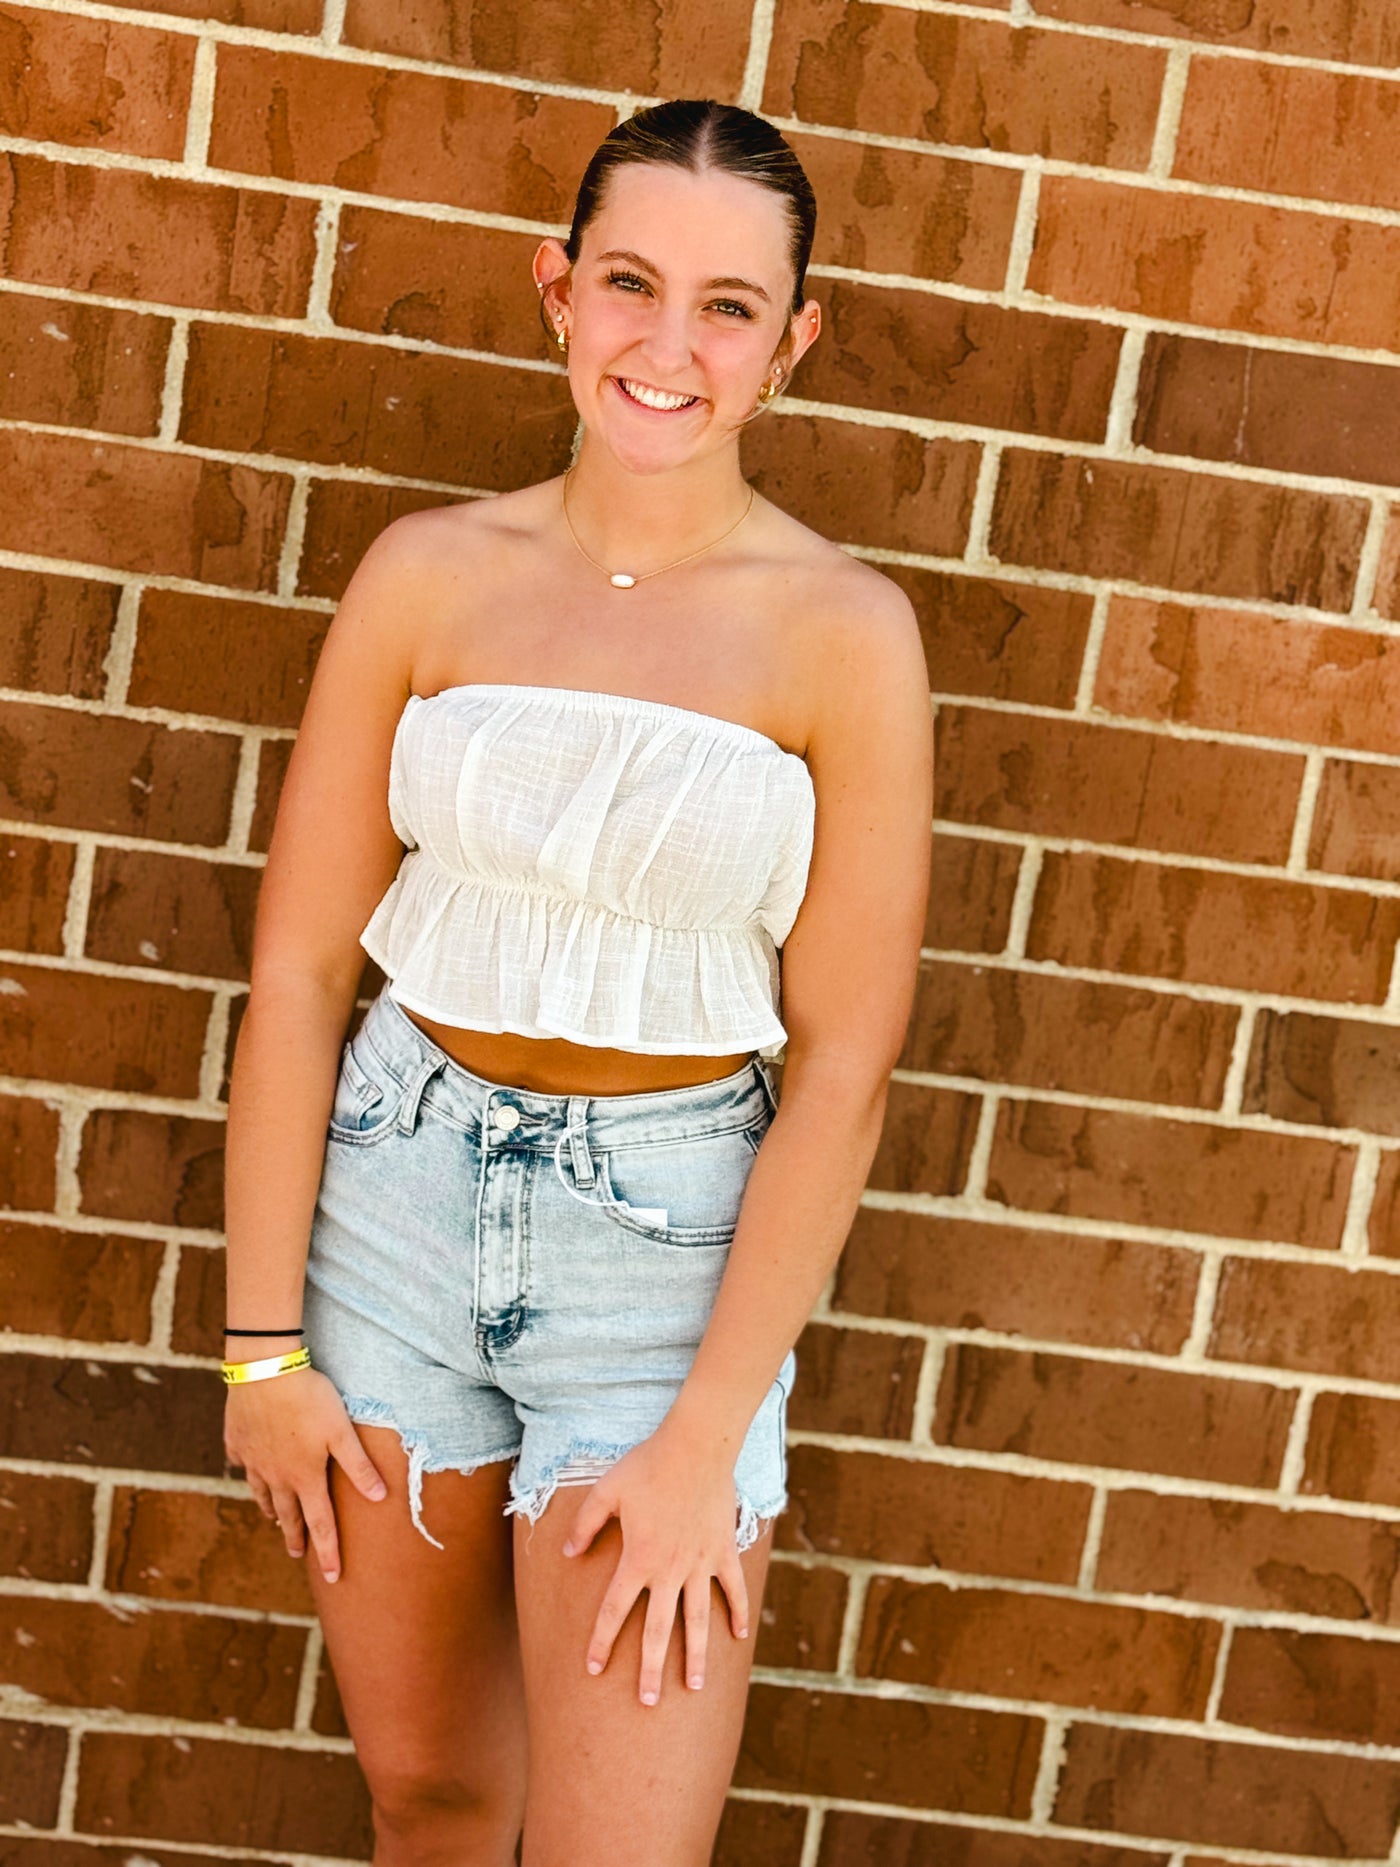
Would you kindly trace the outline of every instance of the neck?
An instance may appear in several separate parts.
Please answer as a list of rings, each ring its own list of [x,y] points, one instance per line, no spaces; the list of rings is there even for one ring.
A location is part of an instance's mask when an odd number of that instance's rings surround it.
[[[752,494],[740,471],[737,448],[654,473],[631,471],[602,449],[590,449],[586,430],[577,461],[567,478],[568,519],[588,553],[610,569],[643,573],[711,543],[741,518]]]

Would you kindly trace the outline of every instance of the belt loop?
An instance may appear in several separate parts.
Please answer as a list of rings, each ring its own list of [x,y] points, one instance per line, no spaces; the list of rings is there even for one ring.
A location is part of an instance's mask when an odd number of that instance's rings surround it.
[[[430,1079],[443,1068],[446,1059],[442,1056],[430,1056],[423,1062],[406,1089],[399,1111],[397,1126],[405,1135],[412,1135],[415,1130],[421,1098]]]
[[[763,1088],[771,1114],[776,1115],[778,1106],[778,1098],[773,1070],[768,1060],[760,1055],[755,1055],[753,1060],[755,1069]]]
[[[574,1095],[568,1098],[566,1124],[570,1146],[572,1170],[576,1184],[585,1187],[593,1186],[596,1178],[595,1167],[587,1141],[586,1122],[589,1100],[588,1096]]]

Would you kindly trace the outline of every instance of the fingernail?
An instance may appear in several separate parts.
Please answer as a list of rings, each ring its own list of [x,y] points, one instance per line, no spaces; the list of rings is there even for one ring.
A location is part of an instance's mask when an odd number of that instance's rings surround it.
[[[601,1674],[602,1668],[601,1662],[590,1659],[587,1663],[587,1669],[590,1674],[594,1675]]]
[[[648,1691],[641,1694],[641,1702],[646,1705],[653,1706],[657,1703],[657,1693]]]
[[[387,1496],[387,1487],[382,1482],[370,1490],[369,1495],[371,1499],[377,1501],[382,1499]]]
[[[569,1557],[573,1556],[575,1552],[574,1546],[571,1541],[566,1541],[562,1547],[562,1552],[564,1556]]]
[[[688,1683],[691,1688],[697,1690],[702,1689],[703,1685],[703,1678],[698,1675],[691,1678]]]
[[[333,1583],[337,1581],[339,1577],[339,1570],[325,1571],[325,1580],[329,1583]]]

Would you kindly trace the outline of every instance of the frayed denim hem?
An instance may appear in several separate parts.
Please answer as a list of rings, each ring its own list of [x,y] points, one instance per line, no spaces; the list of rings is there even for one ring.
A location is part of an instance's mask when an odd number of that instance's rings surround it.
[[[532,1527],[537,1524],[560,1487],[595,1484],[633,1446],[614,1446],[593,1442],[580,1442],[546,1468],[543,1477],[530,1486],[519,1484],[516,1470],[511,1473],[509,1500],[504,1514],[522,1516]],[[767,1526],[785,1509],[787,1501],[785,1494],[774,1503],[755,1504],[736,1490],[736,1545],[740,1554],[752,1547]]]
[[[409,1459],[408,1474],[410,1513],[412,1524],[435,1548],[445,1549],[445,1545],[426,1530],[422,1514],[422,1481],[425,1473],[452,1469],[467,1477],[488,1465],[514,1460],[520,1448],[512,1447],[465,1462],[433,1452],[426,1434],[403,1426],[396,1421],[391,1403],[367,1396],[344,1396],[344,1404],[352,1423],[390,1427],[397,1432]]]

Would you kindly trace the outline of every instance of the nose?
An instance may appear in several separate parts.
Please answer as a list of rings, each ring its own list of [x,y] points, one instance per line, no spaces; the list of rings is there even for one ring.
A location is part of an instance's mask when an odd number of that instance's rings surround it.
[[[669,386],[678,374],[688,368],[693,358],[693,348],[688,313],[684,306],[678,303],[671,306],[660,306],[650,324],[642,351],[659,387]]]

